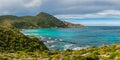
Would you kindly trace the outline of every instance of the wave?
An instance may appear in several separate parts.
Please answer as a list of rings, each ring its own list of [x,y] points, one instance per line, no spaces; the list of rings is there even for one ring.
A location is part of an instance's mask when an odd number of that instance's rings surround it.
[[[73,50],[79,50],[89,48],[91,46],[88,45],[80,47],[73,44],[68,44],[63,46],[64,48],[64,50],[70,49]]]
[[[57,41],[47,41],[47,43],[55,43]]]

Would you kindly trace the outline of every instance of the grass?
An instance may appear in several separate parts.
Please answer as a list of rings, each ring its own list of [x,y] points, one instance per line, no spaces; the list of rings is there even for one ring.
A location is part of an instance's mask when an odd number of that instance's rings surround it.
[[[24,60],[120,60],[120,44],[113,44],[115,45],[107,46],[97,47],[93,47],[85,49],[79,50],[69,50],[69,49],[65,51],[62,52],[58,50],[52,50],[40,51],[28,52],[20,51],[13,53],[9,53],[1,52],[0,55],[0,59],[3,60],[12,60],[14,59],[19,60],[17,59]]]

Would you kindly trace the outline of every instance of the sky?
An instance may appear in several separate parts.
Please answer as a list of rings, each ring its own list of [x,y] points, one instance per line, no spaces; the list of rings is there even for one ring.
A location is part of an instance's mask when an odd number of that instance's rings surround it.
[[[49,13],[62,20],[68,21],[73,23],[77,23],[80,24],[80,23],[87,26],[93,26],[91,25],[96,26],[120,26],[120,0],[0,0],[0,15],[15,15],[20,16],[33,15],[33,16],[39,13],[40,12],[45,12]]]

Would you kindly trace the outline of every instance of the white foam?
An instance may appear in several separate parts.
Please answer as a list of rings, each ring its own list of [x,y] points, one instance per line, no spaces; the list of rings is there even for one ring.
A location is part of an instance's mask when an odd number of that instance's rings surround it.
[[[47,43],[54,43],[56,41],[47,41]]]
[[[83,48],[81,47],[77,47],[75,48],[71,49],[73,50],[79,50]]]
[[[41,37],[43,36],[38,36]]]
[[[49,41],[51,38],[52,37],[48,37]]]
[[[54,40],[57,41],[57,39]]]
[[[68,44],[63,46],[65,51],[67,49],[72,49],[70,48],[74,45],[72,44]]]
[[[61,41],[63,41],[63,39],[58,39]]]
[[[44,44],[47,44],[45,41]]]
[[[80,47],[73,44],[70,44],[62,46],[64,47],[64,50],[68,49],[75,50],[85,49],[91,46],[86,46]]]
[[[76,50],[85,49],[91,46],[85,46],[83,47],[76,47],[71,50]]]
[[[52,48],[56,46],[54,45],[49,46]]]
[[[46,38],[42,36],[41,35],[41,39],[44,40]]]

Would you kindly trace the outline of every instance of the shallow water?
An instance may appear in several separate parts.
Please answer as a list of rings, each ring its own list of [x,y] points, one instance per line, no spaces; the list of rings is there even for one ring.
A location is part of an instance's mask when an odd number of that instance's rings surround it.
[[[26,29],[22,31],[23,34],[32,36],[36,36],[42,38],[42,41],[43,39],[45,44],[49,49],[53,50],[56,49],[65,50],[69,48],[70,49],[76,50],[78,49],[85,48],[93,46],[109,45],[116,43],[119,43],[120,41],[120,27],[118,26],[87,26],[89,27],[79,28],[52,28],[36,29]]]

